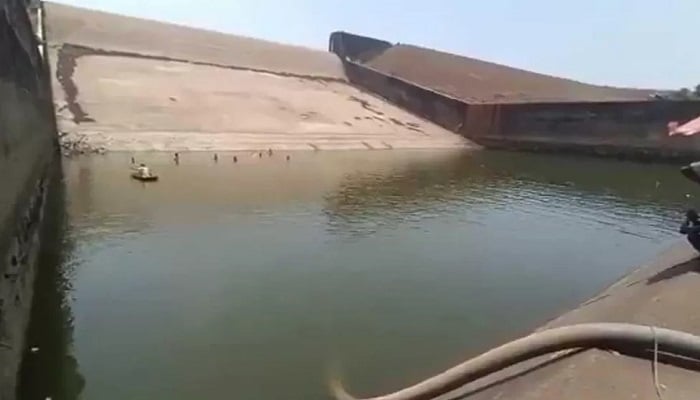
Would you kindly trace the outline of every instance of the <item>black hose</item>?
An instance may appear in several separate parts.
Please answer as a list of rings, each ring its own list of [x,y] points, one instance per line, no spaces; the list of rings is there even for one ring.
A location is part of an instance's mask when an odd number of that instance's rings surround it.
[[[596,348],[623,351],[631,347],[654,350],[700,360],[700,337],[687,333],[663,328],[621,323],[588,323],[541,331],[505,344],[462,363],[446,371],[407,388],[385,395],[362,399],[366,400],[428,400],[461,387],[468,383],[523,361],[550,353],[569,349],[584,348]],[[331,392],[337,400],[360,400],[347,392],[339,381],[335,380],[331,384]]]

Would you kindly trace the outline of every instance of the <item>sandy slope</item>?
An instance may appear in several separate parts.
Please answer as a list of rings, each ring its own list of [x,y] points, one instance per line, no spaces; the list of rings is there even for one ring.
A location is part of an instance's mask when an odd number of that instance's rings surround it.
[[[648,100],[652,91],[647,90],[616,88],[592,85],[570,80],[523,70],[475,59],[409,45],[399,45],[391,48],[366,63],[370,66],[378,70],[467,101],[476,103],[501,102],[540,102]]]
[[[59,126],[66,142],[80,141],[89,147],[123,151],[256,150],[272,148],[302,150],[345,149],[445,148],[472,146],[464,138],[414,116],[348,84],[341,63],[333,53],[97,12],[49,3],[46,8],[51,62],[55,72],[53,86]]]

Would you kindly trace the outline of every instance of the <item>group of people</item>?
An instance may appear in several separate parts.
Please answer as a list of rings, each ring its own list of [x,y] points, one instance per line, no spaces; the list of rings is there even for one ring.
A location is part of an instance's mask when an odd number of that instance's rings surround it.
[[[680,233],[686,235],[687,239],[694,249],[700,252],[700,216],[696,210],[692,209],[688,209],[685,215],[685,219],[680,228]],[[700,173],[695,170],[700,170],[700,163],[694,163],[689,166],[682,169],[682,173],[691,179],[700,182]],[[140,163],[136,170],[136,172],[140,177],[145,178],[151,177],[151,171],[144,163]],[[179,154],[175,152],[174,161],[179,164]],[[214,161],[218,162],[218,155],[214,154]],[[135,165],[135,160],[132,156],[131,162]],[[234,162],[237,162],[237,156],[233,157]],[[272,150],[269,150],[269,155],[272,156]],[[260,157],[262,157],[262,153],[260,153]],[[287,156],[287,160],[289,160],[289,156]]]
[[[177,164],[179,165],[180,159],[179,153],[175,152],[174,155],[173,161]],[[214,153],[213,158],[214,163],[219,161],[219,157],[217,153]],[[268,156],[271,157],[273,156],[273,151],[270,147],[267,151]],[[233,162],[236,163],[238,162],[238,158],[235,154],[232,158]],[[252,153],[257,154],[259,158],[263,158],[263,152]],[[286,160],[290,162],[291,158],[290,155],[286,155]]]
[[[147,178],[152,176],[151,170],[147,167],[145,163],[140,163],[138,167],[134,168],[137,175],[143,178]],[[178,166],[180,161],[180,155],[176,152],[173,157],[173,160]],[[218,162],[219,159],[218,154],[214,153],[213,158],[214,162]],[[273,154],[273,149],[268,149],[267,153],[270,158]],[[131,164],[134,165],[136,164],[135,158],[133,156],[131,159]],[[233,158],[233,162],[236,163],[238,162],[238,157],[234,155]],[[286,155],[286,161],[290,161],[291,159],[290,155]],[[263,153],[259,151],[258,156],[262,159]]]

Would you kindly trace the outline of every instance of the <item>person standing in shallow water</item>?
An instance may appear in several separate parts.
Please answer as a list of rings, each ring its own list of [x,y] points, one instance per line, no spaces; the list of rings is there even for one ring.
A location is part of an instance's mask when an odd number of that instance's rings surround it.
[[[700,252],[700,217],[696,211],[690,208],[686,213],[686,219],[680,228],[680,233],[685,234],[688,240],[695,250]]]

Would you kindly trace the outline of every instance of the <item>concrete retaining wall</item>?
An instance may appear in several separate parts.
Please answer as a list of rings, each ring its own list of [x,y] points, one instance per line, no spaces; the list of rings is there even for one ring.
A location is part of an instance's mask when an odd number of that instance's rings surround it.
[[[562,151],[624,157],[658,159],[691,159],[700,157],[700,138],[690,137],[667,137],[667,123],[674,120],[683,122],[700,115],[700,101],[665,101],[585,102],[487,104],[472,104],[371,68],[344,55],[349,53],[348,49],[355,49],[351,54],[370,54],[384,49],[382,42],[339,32],[332,34],[330,49],[343,58],[346,75],[351,83],[376,94],[413,113],[488,147],[545,151]]]
[[[458,131],[465,115],[466,106],[463,102],[445,96],[430,90],[394,77],[389,76],[361,64],[344,60],[346,74],[351,83],[376,94],[401,107],[417,115],[453,131]]]
[[[29,317],[35,273],[35,263],[38,250],[44,201],[50,186],[46,176],[55,154],[55,132],[47,65],[39,52],[39,44],[34,35],[34,29],[23,0],[0,0],[0,181],[2,185],[0,189],[0,399],[14,399],[17,373],[24,348],[24,337]]]
[[[650,101],[644,102],[604,103],[509,104],[493,105],[465,105],[465,116],[459,132],[486,146],[528,150],[582,152],[592,154],[651,159],[693,159],[700,156],[700,137],[668,137],[667,132],[667,122],[673,120],[686,121],[700,114],[700,102]]]
[[[336,54],[342,59],[348,59],[352,61],[359,61],[364,62],[369,60],[389,48],[393,46],[392,43],[385,41],[358,35],[351,34],[344,32],[334,32],[330,35],[329,42],[329,46],[328,50]]]

